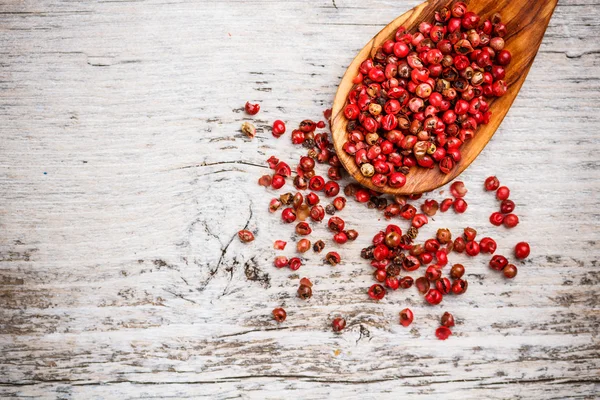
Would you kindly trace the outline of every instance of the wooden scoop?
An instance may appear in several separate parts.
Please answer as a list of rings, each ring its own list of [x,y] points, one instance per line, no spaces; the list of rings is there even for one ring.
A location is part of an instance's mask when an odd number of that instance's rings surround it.
[[[502,121],[517,95],[525,79],[537,53],[546,29],[558,0],[478,0],[466,1],[469,10],[479,14],[483,21],[497,12],[501,14],[502,22],[507,26],[507,34],[504,38],[507,50],[512,53],[512,61],[506,68],[505,80],[508,85],[508,90],[504,96],[490,101],[491,120],[488,124],[478,127],[474,138],[465,142],[461,147],[462,158],[449,174],[443,174],[436,165],[433,169],[413,167],[408,175],[406,184],[400,188],[385,187],[379,188],[372,184],[370,178],[365,178],[361,173],[352,156],[348,155],[342,148],[347,139],[346,126],[348,122],[343,113],[347,97],[353,86],[352,80],[356,77],[360,64],[366,59],[373,56],[376,50],[385,40],[393,38],[397,29],[402,25],[410,32],[414,32],[422,21],[433,22],[435,11],[445,6],[450,6],[452,2],[445,0],[431,0],[423,3],[397,18],[379,32],[359,53],[347,69],[336,93],[332,110],[332,133],[336,152],[346,170],[362,185],[380,192],[395,194],[416,194],[433,190],[452,180],[468,167],[489,141]]]

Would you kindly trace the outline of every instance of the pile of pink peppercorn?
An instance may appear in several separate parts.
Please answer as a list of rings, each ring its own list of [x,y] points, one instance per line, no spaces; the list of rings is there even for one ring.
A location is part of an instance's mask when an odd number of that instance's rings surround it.
[[[511,53],[503,47],[506,28],[498,14],[489,19],[481,20],[480,16],[467,10],[465,3],[459,2],[436,12],[434,23],[422,22],[414,34],[398,28],[394,38],[385,41],[372,58],[365,60],[360,66],[358,75],[353,80],[354,86],[348,96],[344,114],[347,119],[347,140],[343,147],[344,151],[353,157],[363,176],[369,179],[375,187],[402,187],[406,182],[406,176],[412,167],[434,168],[435,163],[441,172],[448,174],[461,159],[461,145],[476,135],[478,127],[490,121],[489,100],[506,94],[505,67],[511,60]]]
[[[424,22],[419,25],[419,31],[411,34],[402,28],[369,59],[362,64],[344,113],[350,121],[345,151],[354,156],[364,176],[370,177],[375,186],[403,186],[409,168],[416,165],[429,168],[437,162],[441,171],[447,174],[460,158],[460,145],[475,135],[477,126],[489,122],[490,115],[485,97],[502,96],[506,91],[503,67],[510,62],[510,53],[503,49],[506,30],[498,15],[482,22],[478,15],[468,11],[463,3],[456,3],[449,8],[437,11],[434,24]],[[357,227],[348,227],[340,215],[349,198],[381,213],[390,223],[373,237],[372,244],[362,250],[360,256],[370,262],[375,283],[365,290],[367,296],[377,302],[394,291],[416,287],[426,303],[436,307],[448,296],[462,295],[467,291],[466,268],[461,264],[449,265],[449,257],[453,252],[475,257],[481,254],[493,255],[488,265],[510,280],[517,275],[517,267],[504,255],[496,254],[497,244],[492,237],[479,238],[475,229],[466,226],[459,236],[444,228],[438,229],[435,237],[417,242],[419,231],[438,212],[466,213],[468,206],[465,197],[468,191],[463,182],[455,181],[450,187],[451,196],[440,201],[429,199],[418,205],[421,195],[389,197],[354,183],[347,184],[342,192],[338,183],[344,173],[340,161],[334,150],[324,121],[316,122],[306,119],[290,133],[292,144],[304,146],[306,152],[293,167],[273,155],[266,161],[273,172],[259,178],[257,183],[272,192],[282,191],[268,202],[268,212],[279,213],[283,225],[292,225],[299,238],[296,243],[297,257],[276,256],[273,261],[274,268],[299,270],[303,264],[302,254],[307,252],[324,253],[323,262],[334,267],[343,260],[337,250],[326,251],[324,240],[311,240],[314,224],[326,224],[336,248],[358,237]],[[519,222],[508,187],[502,186],[495,176],[485,179],[484,188],[494,193],[501,206],[489,218],[491,224],[513,229]],[[448,338],[455,323],[453,315],[445,311],[434,335],[443,341]],[[297,296],[306,301],[313,296],[313,283],[305,277],[299,281]],[[415,314],[408,308],[399,311],[399,323],[407,328],[413,321]],[[526,259],[531,249],[526,242],[515,244],[514,258]],[[286,133],[286,124],[279,119],[272,124],[272,135],[278,139]],[[345,318],[337,317],[331,323],[333,331],[340,332],[346,327]],[[282,324],[288,314],[282,307],[272,311],[274,320]],[[246,229],[238,233],[240,241],[247,243],[254,241],[254,234]],[[245,108],[248,115],[256,115],[260,110],[260,105],[247,102]],[[241,129],[251,138],[255,135],[255,127],[246,121]],[[328,167],[326,178],[314,171],[318,163]],[[274,250],[284,250],[287,242],[274,238]],[[409,226],[404,230],[392,221],[407,221]],[[325,120],[331,119],[331,110],[325,110]],[[284,190],[291,183],[293,191]]]

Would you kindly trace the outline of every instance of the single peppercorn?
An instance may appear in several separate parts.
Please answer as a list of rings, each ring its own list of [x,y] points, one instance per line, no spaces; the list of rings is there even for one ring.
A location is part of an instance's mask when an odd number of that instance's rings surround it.
[[[456,198],[461,198],[465,196],[468,191],[463,182],[461,181],[455,181],[450,187],[451,194]]]
[[[518,271],[516,266],[512,264],[507,264],[502,271],[503,271],[504,276],[509,279],[510,279],[514,278],[517,274]]]
[[[453,206],[454,210],[458,213],[464,213],[466,210],[468,206],[467,202],[463,199],[462,198],[458,198],[454,201]]]
[[[399,286],[403,289],[407,289],[411,287],[412,287],[413,283],[414,283],[413,278],[409,276],[404,276],[406,277],[402,277],[399,281]]]
[[[517,215],[513,214],[509,214],[504,217],[503,223],[506,228],[512,228],[519,224],[519,219]]]
[[[276,120],[273,122],[272,129],[272,135],[277,138],[281,137],[285,132],[286,131],[286,127],[284,122],[280,120]]]
[[[465,250],[467,254],[468,255],[472,257],[477,256],[480,252],[480,248],[479,244],[475,241],[470,241],[466,243]]]
[[[445,228],[441,228],[443,229],[438,229],[436,236],[437,240],[442,244],[446,244],[450,242],[452,237],[450,230]]]
[[[245,107],[245,111],[250,115],[256,115],[260,110],[260,105],[258,104],[253,104],[249,102],[246,102]]]
[[[252,124],[248,122],[244,122],[241,126],[241,130],[248,138],[252,139],[255,137],[256,133],[256,127]]]
[[[321,240],[319,240],[315,242],[313,246],[313,251],[317,253],[320,253],[325,247],[325,243]]]
[[[441,325],[446,327],[449,328],[454,326],[455,324],[454,318],[452,314],[448,312],[444,312],[444,313],[441,318]]]
[[[312,283],[306,278],[302,278],[298,289],[297,291],[298,297],[302,298],[300,299],[306,300],[312,297]]]
[[[414,315],[412,311],[408,308],[404,308],[406,309],[401,310],[399,314],[399,320],[400,324],[404,327],[408,327],[413,321],[414,319]]]
[[[374,284],[369,288],[368,293],[369,297],[370,297],[375,300],[380,300],[384,298],[386,293],[385,289],[382,285],[378,284]]]
[[[346,328],[346,320],[343,318],[335,318],[332,322],[332,327],[335,332],[339,332]]]
[[[430,287],[430,281],[425,277],[418,277],[415,282],[415,287],[416,285],[418,291],[422,294],[425,294],[429,291]]]
[[[465,273],[465,269],[463,265],[461,264],[454,264],[451,269],[450,272],[450,277],[453,279],[457,279],[461,278],[464,274]]]
[[[484,184],[486,190],[489,191],[493,191],[497,190],[500,184],[498,179],[494,176],[492,176],[487,178]]]
[[[274,259],[274,263],[275,267],[280,269],[285,267],[289,265],[289,261],[287,257],[283,256],[278,256]]]
[[[309,224],[305,222],[300,222],[296,225],[295,230],[298,235],[306,236],[312,233],[312,230]]]
[[[500,271],[501,270],[508,264],[508,260],[504,256],[500,255],[494,255],[491,260],[490,259],[489,265],[492,269]]]
[[[282,308],[275,308],[272,312],[273,318],[279,323],[284,322],[286,319],[287,315],[286,311]]]
[[[523,259],[527,258],[530,254],[530,247],[528,243],[526,242],[520,242],[515,245],[515,247],[514,252],[516,257],[519,259]]]
[[[341,262],[341,258],[339,254],[336,252],[330,252],[326,254],[325,258],[326,262],[333,266],[334,266],[340,263]]]
[[[468,282],[466,280],[460,279],[456,279],[452,284],[452,292],[453,294],[458,295],[462,294],[467,291],[468,286]]]
[[[433,288],[435,289],[430,289],[425,296],[425,300],[430,304],[432,305],[436,305],[440,303],[442,301],[443,297],[442,293],[437,289]]]
[[[483,237],[479,243],[481,253],[493,254],[496,250],[497,246],[496,242],[491,238],[487,237]]]
[[[503,222],[505,218],[503,214],[499,212],[495,212],[491,214],[489,219],[491,224],[498,226],[502,225]]]
[[[444,326],[438,327],[435,333],[436,337],[440,340],[446,340],[452,333],[450,329]]]
[[[500,212],[504,214],[508,214],[513,212],[515,208],[515,204],[512,200],[508,199],[501,201],[500,210]]]
[[[241,242],[246,243],[248,243],[254,241],[255,238],[253,233],[251,231],[245,230],[241,230],[238,232],[238,236]]]
[[[277,250],[284,250],[287,244],[287,242],[280,240],[276,240],[274,243],[274,244],[273,248]]]
[[[299,240],[296,247],[298,252],[303,253],[309,250],[311,246],[311,242],[307,239],[302,239],[300,240]]]
[[[510,194],[510,190],[506,186],[502,186],[498,188],[496,192],[496,198],[501,201],[504,200],[508,199],[508,198]]]
[[[347,235],[348,240],[353,241],[357,239],[359,235],[357,231],[352,229],[350,230],[345,231],[346,237]]]

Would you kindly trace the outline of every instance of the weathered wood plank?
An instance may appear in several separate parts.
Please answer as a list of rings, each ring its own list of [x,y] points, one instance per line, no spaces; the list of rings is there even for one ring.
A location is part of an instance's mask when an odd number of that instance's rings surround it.
[[[305,118],[318,119],[330,104],[340,77],[358,49],[392,17],[415,5],[417,1],[237,1],[205,2],[148,0],[87,3],[10,1],[0,5],[0,119],[0,394],[4,397],[93,398],[200,397],[214,398],[349,397],[374,397],[388,393],[453,398],[592,398],[599,388],[599,249],[598,177],[600,77],[599,1],[571,0],[560,2],[526,84],[495,138],[462,177],[470,189],[466,215],[441,215],[421,233],[425,238],[444,225],[457,232],[468,224],[498,239],[500,252],[508,252],[517,240],[528,239],[534,252],[511,283],[488,271],[485,260],[454,256],[451,261],[468,263],[469,292],[434,308],[425,306],[414,291],[395,293],[379,304],[370,303],[363,292],[371,282],[370,268],[357,254],[386,223],[377,213],[350,202],[341,215],[362,234],[356,242],[339,249],[345,261],[337,268],[327,267],[311,252],[299,276],[272,268],[272,240],[293,238],[293,233],[265,209],[273,193],[255,185],[271,153],[293,162],[302,150],[290,146],[287,137],[275,141],[266,128],[277,117],[294,124]],[[480,186],[484,178],[493,173],[510,186],[522,221],[512,232],[490,226],[486,218],[498,205]],[[240,122],[247,119],[240,108],[247,99],[261,100],[258,136],[250,142],[239,132]],[[438,342],[433,335],[440,314],[449,309],[460,321],[450,342]],[[300,276],[312,277],[316,294],[308,303],[295,299],[294,292]],[[409,305],[418,319],[409,331],[396,324],[397,312]],[[341,335],[332,335],[327,322],[338,313],[346,316],[350,327]],[[232,238],[247,223],[258,239],[247,247]],[[289,319],[279,328],[270,320],[270,309],[283,303]],[[313,238],[329,238],[324,227],[316,227]]]

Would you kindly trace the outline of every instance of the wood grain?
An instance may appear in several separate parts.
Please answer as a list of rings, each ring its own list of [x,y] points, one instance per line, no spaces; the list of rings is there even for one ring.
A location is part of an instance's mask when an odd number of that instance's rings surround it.
[[[345,169],[361,184],[379,192],[405,195],[431,191],[449,182],[458,176],[469,166],[485,147],[500,125],[519,92],[530,70],[555,7],[558,0],[539,0],[520,2],[509,0],[477,0],[468,2],[469,9],[485,18],[490,18],[494,13],[501,12],[502,20],[507,25],[506,48],[512,55],[512,61],[506,68],[506,81],[508,89],[505,95],[489,102],[492,115],[489,123],[478,128],[475,136],[461,147],[462,158],[448,174],[443,174],[438,168],[428,169],[413,167],[408,175],[406,184],[398,189],[387,185],[378,188],[367,178],[363,176],[353,157],[347,154],[342,148],[348,140],[347,127],[348,121],[343,112],[346,105],[348,95],[354,86],[352,82],[357,75],[362,62],[366,59],[374,56],[376,51],[386,40],[393,39],[399,27],[404,27],[410,32],[416,31],[421,21],[433,21],[435,12],[448,4],[448,0],[431,0],[423,3],[396,18],[367,43],[352,62],[343,77],[335,97],[332,109],[332,132],[335,148]]]
[[[303,151],[289,145],[289,134],[276,141],[267,129],[274,119],[283,119],[290,128],[306,117],[316,119],[330,106],[342,74],[361,47],[393,17],[417,5],[417,1],[362,0],[308,1],[135,1],[73,2],[14,0],[0,3],[0,130],[0,398],[123,399],[146,398],[387,398],[592,399],[598,393],[600,312],[598,259],[600,142],[596,133],[600,127],[600,42],[599,3],[595,0],[560,1],[525,85],[498,132],[462,177],[469,189],[466,215],[441,214],[421,233],[425,238],[444,225],[456,233],[468,224],[499,241],[499,252],[508,254],[516,241],[529,240],[533,253],[512,283],[489,271],[486,259],[451,258],[468,266],[469,292],[438,307],[426,307],[415,291],[398,292],[376,305],[363,293],[372,280],[370,266],[358,257],[360,250],[386,222],[379,213],[352,202],[339,214],[362,234],[355,242],[337,249],[346,261],[334,269],[310,252],[299,275],[272,268],[274,239],[289,240],[287,255],[292,255],[293,227],[283,225],[265,209],[274,192],[255,185],[271,154],[293,162]],[[482,180],[493,173],[510,187],[522,222],[512,231],[490,226],[486,219],[499,205],[481,189]],[[433,332],[443,311],[453,312],[459,323],[447,342],[436,341]],[[312,277],[316,296],[306,303],[293,295],[301,276]],[[397,325],[397,313],[409,305],[417,318],[410,330]],[[348,330],[337,336],[328,329],[331,317],[342,314],[348,319]],[[245,246],[234,239],[237,231],[246,225],[257,234],[255,243]],[[281,304],[288,310],[288,321],[279,327],[270,320],[270,311]],[[246,100],[261,101],[262,112],[250,119],[240,110]],[[259,130],[251,142],[238,131],[244,120],[253,120]],[[316,226],[312,238],[330,238],[325,227]],[[440,200],[448,195],[444,188],[425,196]]]

